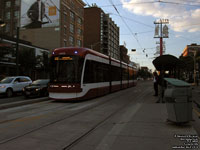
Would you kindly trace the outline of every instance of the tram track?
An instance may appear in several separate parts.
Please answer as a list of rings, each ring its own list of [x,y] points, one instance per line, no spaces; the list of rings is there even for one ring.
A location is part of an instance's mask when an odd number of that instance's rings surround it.
[[[121,107],[119,108],[111,114],[99,122],[95,125],[89,130],[83,134],[75,140],[72,142],[63,147],[62,150],[70,150],[72,148],[77,144],[86,138],[86,137],[97,129],[104,123],[112,117],[114,116],[125,108],[130,105],[133,101],[129,101]],[[150,89],[145,89],[143,94],[137,95],[138,96],[134,98],[139,99],[141,100],[145,95],[146,97],[146,93],[144,96],[144,92],[145,94],[147,90],[148,91]],[[142,102],[144,102],[143,99]]]
[[[7,143],[20,138],[24,136],[32,133],[44,128],[55,124],[62,121],[76,116],[92,109],[94,109],[103,105],[110,102],[114,101],[117,98],[115,97],[119,98],[119,96],[123,96],[123,93],[126,91],[121,91],[120,94],[115,94],[115,96],[109,95],[107,96],[110,96],[108,100],[104,101],[98,101],[98,103],[96,103],[86,108],[83,108],[82,110],[72,114],[71,115],[63,116],[59,119],[49,122],[38,127],[30,130],[21,134],[17,135],[7,139],[3,140],[0,141],[0,145]],[[126,106],[124,105],[107,117],[99,122],[88,131],[86,132],[75,140],[63,148],[63,149],[67,149],[72,146],[72,145],[86,136],[94,130],[104,122],[107,120],[124,107]],[[61,111],[67,108],[67,106],[61,106],[56,108],[50,109],[48,110],[55,110],[59,108],[63,108],[62,109],[58,111]],[[20,118],[26,118],[30,116],[30,115]],[[10,120],[11,123],[14,120]],[[136,97],[140,96],[142,95],[139,95]],[[130,103],[126,104],[127,105]],[[127,90],[129,90],[128,88]],[[41,111],[40,113],[42,113]],[[20,119],[19,117],[18,119]]]
[[[1,121],[0,120],[0,124],[8,123],[14,121],[22,119],[24,119],[31,116],[36,115],[34,112],[30,114],[22,117],[19,117],[12,119]],[[48,109],[41,111],[37,112],[37,114],[43,113],[54,110],[62,108],[67,108],[70,106],[63,105],[65,106],[60,106],[49,109]],[[40,106],[40,107],[44,107],[42,106],[44,105]],[[47,106],[50,104],[45,105]]]

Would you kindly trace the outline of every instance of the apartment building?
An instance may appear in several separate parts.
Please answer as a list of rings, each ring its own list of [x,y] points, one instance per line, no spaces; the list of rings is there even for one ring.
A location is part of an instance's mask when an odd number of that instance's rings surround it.
[[[84,9],[84,47],[87,47],[102,53],[110,56],[116,59],[120,59],[119,40],[119,28],[115,23],[110,17],[109,14],[104,13],[104,11],[100,8],[94,5],[95,6],[89,7]]]

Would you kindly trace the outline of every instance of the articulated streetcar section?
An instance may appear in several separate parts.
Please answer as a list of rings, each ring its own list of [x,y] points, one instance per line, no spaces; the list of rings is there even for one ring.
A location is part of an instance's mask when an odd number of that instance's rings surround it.
[[[51,59],[51,69],[49,89],[49,97],[54,100],[70,101],[71,100],[75,101],[76,100],[83,100],[92,98],[104,95],[130,87],[136,86],[136,76],[137,72],[136,68],[118,60],[116,60],[110,57],[97,52],[90,49],[84,48],[75,48],[59,48],[54,50]]]

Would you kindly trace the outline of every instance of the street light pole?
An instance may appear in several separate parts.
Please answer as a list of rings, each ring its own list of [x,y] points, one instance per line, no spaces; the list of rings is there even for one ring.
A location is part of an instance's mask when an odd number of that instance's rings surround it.
[[[154,23],[156,26],[155,30],[155,34],[154,38],[160,38],[160,56],[164,55],[163,54],[163,38],[168,38],[168,26],[167,28],[166,24],[169,24],[169,20],[167,19],[161,19],[159,20],[154,22]],[[165,24],[164,28],[163,25],[163,24]]]
[[[16,40],[16,73],[18,77],[19,74],[19,27],[17,27],[17,31]]]

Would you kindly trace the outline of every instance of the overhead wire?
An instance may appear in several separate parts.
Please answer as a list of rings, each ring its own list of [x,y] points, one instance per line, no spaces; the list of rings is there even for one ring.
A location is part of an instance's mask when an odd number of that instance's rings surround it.
[[[119,3],[121,4],[114,4],[115,6],[130,5],[134,5],[147,4],[162,3],[168,4],[181,5],[189,6],[200,7],[200,2],[198,3],[199,2],[194,2],[190,1],[190,3],[197,3],[195,4],[188,4],[188,2],[182,3],[178,2],[180,3],[176,2],[172,2],[160,0],[156,1],[144,2],[132,2],[125,4]],[[101,7],[111,7],[114,5],[101,5],[103,6],[98,6]]]
[[[132,31],[124,19],[121,15],[118,10],[113,3],[112,0],[109,0],[110,2],[113,6],[116,12],[117,12],[121,19],[124,23],[132,35],[136,40],[139,46],[142,48],[142,47],[136,35],[135,34],[134,35]]]
[[[118,17],[123,17],[123,18],[134,22],[148,27],[153,28],[155,28],[153,26],[146,24],[137,20],[126,17],[122,16],[118,14],[119,15],[112,13],[111,14],[111,15],[120,16]]]
[[[136,23],[141,24],[148,27],[153,28],[154,28],[154,27],[138,21],[136,20],[121,16],[121,15],[116,7],[116,6],[127,5],[125,4],[115,4],[111,1],[113,0],[109,0],[111,4],[112,5],[108,5],[100,6],[101,7],[114,7],[115,11],[119,14],[117,15],[118,14],[113,14],[113,13],[110,15],[115,15],[120,17],[126,26],[129,30],[131,34],[136,40],[137,41],[139,46],[140,46],[140,48],[144,50],[148,49],[150,48],[143,49],[137,37],[138,34],[142,34],[142,31],[141,33],[137,32],[139,33],[133,33],[129,26],[127,24],[124,19],[127,19],[135,22]],[[172,2],[160,0],[158,1],[143,2],[133,3],[128,3],[128,5],[133,4],[151,4],[156,3],[171,4],[176,5],[193,6],[200,7],[200,5],[196,5],[199,4],[200,4],[200,3],[192,1],[187,2],[189,1],[187,0],[187,1],[183,3],[177,2]],[[182,36],[179,37],[182,38],[186,40],[192,41],[194,42],[193,40]],[[198,24],[193,24],[192,25],[188,25],[186,26],[200,25]],[[152,32],[154,31],[152,31],[148,31],[146,32],[143,33]],[[157,48],[155,47],[151,48],[153,49]],[[181,27],[185,27],[183,26],[178,26]],[[188,4],[189,3],[191,4]]]

